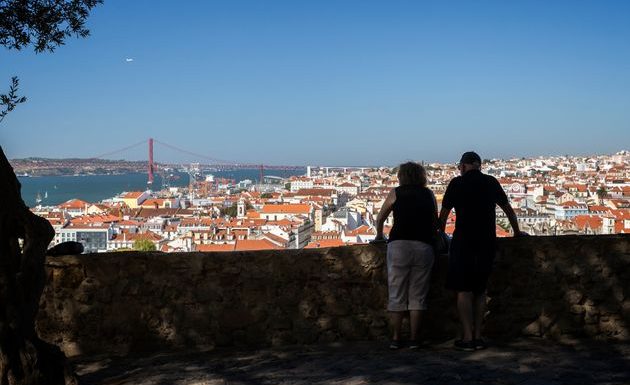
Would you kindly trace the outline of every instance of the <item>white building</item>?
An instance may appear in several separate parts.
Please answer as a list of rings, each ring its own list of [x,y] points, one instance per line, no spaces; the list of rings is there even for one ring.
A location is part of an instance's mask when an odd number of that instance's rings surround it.
[[[74,241],[82,243],[84,248],[85,253],[106,252],[108,249],[108,241],[112,239],[114,233],[111,224],[97,224],[75,225],[71,224],[61,229],[60,229],[58,234],[60,242]]]

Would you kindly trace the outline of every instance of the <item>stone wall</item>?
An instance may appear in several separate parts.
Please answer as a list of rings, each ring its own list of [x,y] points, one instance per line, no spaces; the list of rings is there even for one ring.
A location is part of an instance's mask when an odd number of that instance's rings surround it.
[[[323,249],[214,253],[190,253],[172,254],[131,252],[52,257],[47,260],[48,284],[42,297],[38,323],[39,334],[45,339],[61,346],[68,355],[187,348],[205,349],[224,345],[251,346],[327,342],[342,340],[387,339],[385,247],[366,245]],[[487,334],[494,338],[507,338],[521,334],[556,337],[566,334],[594,338],[630,339],[630,236],[568,236],[564,237],[536,237],[500,240],[495,271],[491,281]],[[453,294],[443,289],[446,270],[446,255],[436,260],[423,332],[427,339],[451,339],[458,331]]]

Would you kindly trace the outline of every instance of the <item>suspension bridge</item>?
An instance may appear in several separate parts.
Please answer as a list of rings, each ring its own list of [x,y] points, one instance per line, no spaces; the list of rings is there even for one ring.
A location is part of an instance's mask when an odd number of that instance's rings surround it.
[[[249,163],[244,163],[220,159],[185,149],[179,147],[153,138],[148,138],[148,140],[143,140],[116,150],[94,156],[93,158],[102,159],[110,157],[130,150],[142,146],[148,146],[147,183],[151,185],[154,181],[154,175],[158,172],[160,165],[173,165],[166,162],[156,163],[154,156],[154,145],[156,144],[192,158],[198,161],[203,161],[203,167],[213,168],[219,170],[230,170],[257,169],[260,173],[260,181],[264,180],[264,170],[284,170],[291,171],[304,169],[304,166],[282,165],[273,165]]]

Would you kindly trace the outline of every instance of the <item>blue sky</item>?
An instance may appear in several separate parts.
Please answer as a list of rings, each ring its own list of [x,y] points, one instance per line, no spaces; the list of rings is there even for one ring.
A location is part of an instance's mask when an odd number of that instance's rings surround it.
[[[107,0],[91,14],[88,25],[92,34],[88,39],[70,39],[53,53],[35,54],[30,51],[0,51],[0,89],[6,89],[13,74],[21,78],[21,91],[30,99],[7,117],[0,127],[0,141],[8,157],[90,157],[117,150],[151,137],[207,157],[239,162],[272,164],[391,165],[407,160],[456,161],[463,150],[475,149],[485,158],[547,155],[612,153],[630,146],[630,1],[397,1],[338,0],[296,1],[139,1]],[[156,161],[203,161],[156,144]],[[146,159],[145,146],[118,153],[113,158]]]

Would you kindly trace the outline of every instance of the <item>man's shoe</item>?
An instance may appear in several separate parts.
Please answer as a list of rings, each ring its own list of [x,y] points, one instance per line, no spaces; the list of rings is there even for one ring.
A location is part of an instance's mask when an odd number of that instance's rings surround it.
[[[398,350],[402,348],[402,344],[401,341],[397,340],[391,340],[389,347],[390,350]]]
[[[475,350],[483,350],[487,348],[487,346],[486,342],[482,339],[481,338],[479,339],[474,339],[473,342]]]
[[[423,346],[422,342],[420,341],[411,341],[408,346],[410,350],[417,350],[422,348]]]
[[[454,347],[458,350],[464,351],[468,351],[470,352],[475,351],[475,346],[474,341],[470,340],[471,341],[457,340],[454,343]]]

